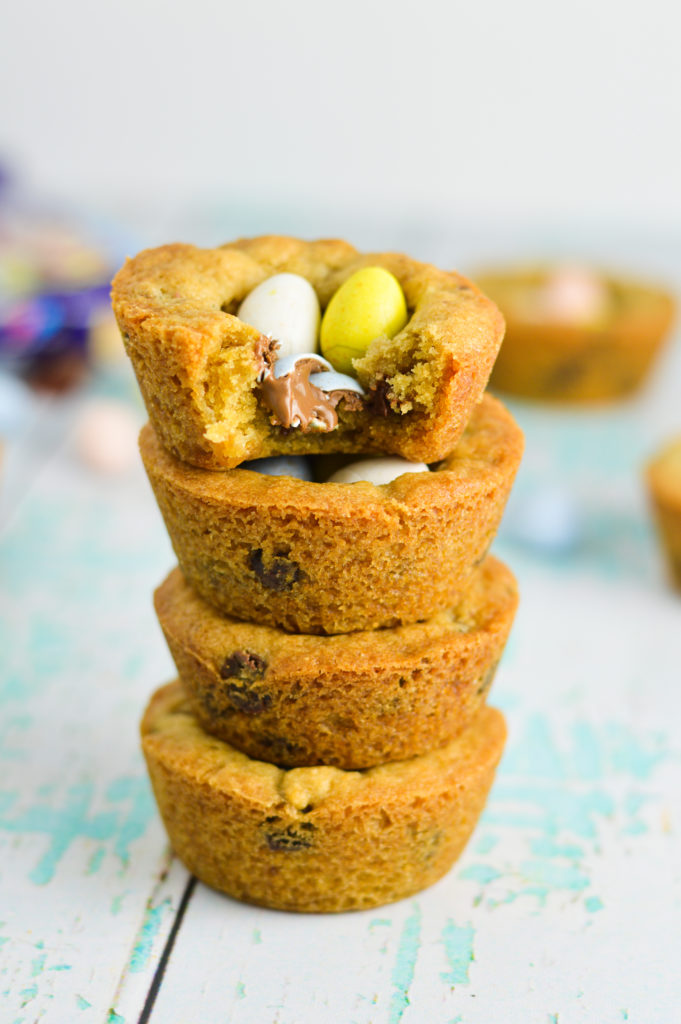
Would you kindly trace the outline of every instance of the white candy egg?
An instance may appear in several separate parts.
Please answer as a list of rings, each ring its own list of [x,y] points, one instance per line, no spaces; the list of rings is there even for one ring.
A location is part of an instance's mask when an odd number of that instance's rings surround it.
[[[429,472],[429,466],[424,463],[416,463],[397,457],[379,457],[360,460],[347,465],[335,473],[329,478],[328,482],[341,483],[352,483],[364,481],[378,485],[387,484],[406,473]]]
[[[310,462],[305,457],[285,456],[254,460],[242,464],[240,468],[274,476],[288,476],[307,481],[313,480]]]
[[[300,275],[282,272],[267,279],[250,292],[241,304],[237,314],[239,318],[280,343],[278,357],[299,353],[310,353],[316,351],[320,319],[320,308],[316,293],[308,281]]]
[[[332,370],[313,373],[309,376],[310,383],[322,390],[328,392],[338,390],[353,391],[361,395],[365,394],[364,390],[356,379],[346,374]]]
[[[136,415],[127,405],[117,401],[102,398],[92,400],[85,408],[81,414],[75,430],[75,442],[77,453],[86,465],[97,472],[108,474],[119,474],[127,470],[137,461],[138,453],[137,446],[138,424]]]

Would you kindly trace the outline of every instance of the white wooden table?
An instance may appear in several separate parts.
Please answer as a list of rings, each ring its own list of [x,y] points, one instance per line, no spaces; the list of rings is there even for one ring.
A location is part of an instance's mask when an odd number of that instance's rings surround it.
[[[521,587],[521,609],[490,699],[508,714],[510,740],[486,812],[461,860],[444,880],[415,898],[371,912],[330,916],[297,916],[240,905],[194,882],[171,856],[153,804],[138,746],[137,726],[147,696],[174,673],[151,607],[151,592],[174,562],[159,515],[139,465],[124,478],[100,478],[77,464],[69,437],[67,408],[48,440],[36,430],[29,479],[15,486],[20,469],[10,450],[4,481],[12,485],[0,545],[0,1016],[1,1024],[139,1024],[456,1024],[670,1023],[681,1020],[681,602],[666,586],[639,479],[640,464],[662,436],[681,427],[681,347],[677,339],[643,397],[607,411],[577,414],[514,405],[529,441],[516,492],[521,498],[548,482],[568,489],[584,516],[581,541],[569,555],[544,555],[500,537],[495,551],[515,568]],[[36,437],[56,450],[41,456]]]

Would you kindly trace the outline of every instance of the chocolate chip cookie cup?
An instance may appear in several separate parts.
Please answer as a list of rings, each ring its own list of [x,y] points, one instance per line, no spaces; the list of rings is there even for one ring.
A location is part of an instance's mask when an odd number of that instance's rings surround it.
[[[490,387],[501,392],[547,401],[583,403],[613,400],[635,392],[643,383],[670,332],[676,307],[671,295],[662,289],[636,281],[582,271],[579,275],[556,268],[540,268],[481,275],[480,285],[499,305],[506,319],[506,334],[490,379]]]
[[[414,757],[447,743],[466,728],[487,696],[513,621],[518,599],[514,577],[502,563],[490,556],[475,572],[460,603],[426,621],[396,628],[325,637],[293,634],[221,616],[197,596],[176,568],[155,592],[155,608],[182,681],[201,727],[251,757],[289,767],[325,764],[351,770]]]
[[[668,569],[669,577],[675,588],[681,591],[681,436],[668,441],[649,462],[646,468],[646,480],[650,502],[661,546]]]
[[[161,688],[153,697],[142,722],[142,742],[156,800],[173,848],[186,867],[204,883],[239,900],[276,909],[303,912],[333,912],[364,909],[388,903],[416,893],[444,875],[461,852],[474,827],[487,797],[506,740],[503,715],[485,706],[466,732],[446,746],[420,757],[358,772],[345,772],[331,766],[285,769],[250,758],[201,730],[178,683]]]
[[[164,447],[179,460],[202,468],[230,469],[245,461],[268,456],[332,452],[397,454],[413,461],[433,462],[444,458],[455,445],[485,387],[503,335],[503,319],[493,303],[465,278],[394,253],[362,255],[343,241],[306,242],[272,235],[208,250],[177,244],[146,251],[127,262],[114,279],[112,297],[114,311],[155,431]],[[280,365],[281,339],[266,335],[236,315],[245,299],[273,275],[295,274],[311,284],[323,311],[351,275],[369,267],[390,272],[404,293],[408,321],[392,338],[379,334],[357,358],[346,352],[356,380],[334,372],[316,352],[299,360],[289,354],[287,366]]]
[[[226,615],[295,632],[329,635],[417,622],[455,604],[495,535],[522,452],[522,432],[497,400],[486,395],[474,412],[463,438],[451,454],[430,472],[406,473],[389,484],[312,482],[286,477],[271,477],[242,468],[226,472],[210,472],[190,467],[169,456],[148,425],[139,438],[142,458],[182,570],[188,581],[207,602]]]

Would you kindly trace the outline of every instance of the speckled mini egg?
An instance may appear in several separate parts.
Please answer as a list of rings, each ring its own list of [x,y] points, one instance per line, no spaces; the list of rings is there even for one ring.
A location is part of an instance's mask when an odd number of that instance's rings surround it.
[[[321,326],[320,343],[322,352],[338,372],[349,374],[354,373],[352,361],[365,355],[370,344],[374,339],[384,336],[391,338],[405,326],[408,317],[405,296],[397,279],[388,271],[381,267],[367,267],[352,274],[333,295],[325,311]]]
[[[354,483],[363,481],[378,485],[387,484],[404,474],[411,473],[429,472],[429,466],[424,463],[416,463],[397,457],[378,457],[360,460],[350,463],[336,472],[329,478],[328,482],[339,483]]]
[[[288,476],[307,481],[313,481],[310,461],[304,457],[286,456],[258,459],[243,463],[239,468],[273,476]]]
[[[117,474],[126,471],[138,458],[137,446],[138,422],[133,412],[126,404],[106,399],[94,399],[83,409],[76,426],[74,440],[76,452],[84,464],[98,472],[108,474]]]
[[[304,353],[314,353],[317,348],[320,314],[319,302],[316,293],[308,281],[300,275],[289,273],[281,273],[268,278],[250,292],[238,309],[239,318],[279,342],[278,357]]]
[[[512,492],[505,512],[500,533],[501,538],[547,554],[560,554],[575,549],[582,535],[582,525],[578,506],[574,498],[564,488],[548,485]]]

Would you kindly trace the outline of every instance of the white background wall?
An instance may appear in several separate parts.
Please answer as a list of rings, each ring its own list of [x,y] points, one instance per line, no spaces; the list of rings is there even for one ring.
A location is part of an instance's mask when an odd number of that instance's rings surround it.
[[[281,211],[315,231],[338,233],[364,219],[424,223],[592,225],[592,230],[629,230],[678,237],[681,232],[681,7],[672,0],[575,0],[559,5],[546,0],[443,2],[439,0],[242,2],[207,0],[121,0],[114,4],[76,0],[4,2],[0,16],[0,149],[36,191],[135,218],[181,227],[178,211],[193,210],[197,233],[211,233],[198,211],[239,228],[292,227]]]

